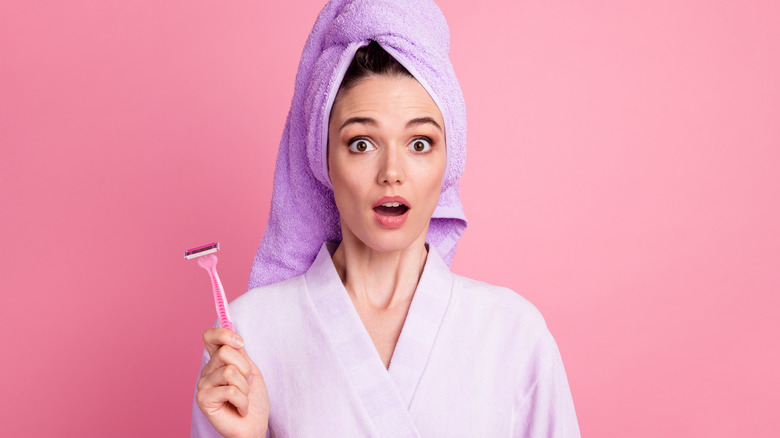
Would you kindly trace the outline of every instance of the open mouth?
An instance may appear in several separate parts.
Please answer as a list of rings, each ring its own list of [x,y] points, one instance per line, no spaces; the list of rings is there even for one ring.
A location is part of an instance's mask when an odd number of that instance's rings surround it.
[[[409,210],[409,207],[401,203],[397,202],[388,202],[373,208],[376,213],[383,216],[398,216],[402,215]]]

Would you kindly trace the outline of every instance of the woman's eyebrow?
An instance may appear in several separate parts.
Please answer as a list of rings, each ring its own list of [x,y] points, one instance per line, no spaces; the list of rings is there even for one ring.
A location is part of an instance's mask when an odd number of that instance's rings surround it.
[[[411,120],[407,123],[406,127],[409,128],[421,125],[430,124],[434,125],[439,131],[443,131],[441,127],[433,118],[429,117],[423,117],[419,118],[415,118]]]
[[[351,117],[346,120],[339,129],[339,131],[343,130],[347,126],[351,124],[365,124],[373,126],[377,126],[379,124],[374,119],[367,117]]]
[[[414,118],[407,122],[406,127],[407,129],[413,127],[428,124],[435,126],[439,131],[443,131],[441,127],[433,118],[429,117],[421,117],[419,118]],[[347,126],[351,124],[365,124],[373,126],[379,126],[376,120],[372,118],[368,117],[351,117],[346,120],[338,130],[343,130]]]

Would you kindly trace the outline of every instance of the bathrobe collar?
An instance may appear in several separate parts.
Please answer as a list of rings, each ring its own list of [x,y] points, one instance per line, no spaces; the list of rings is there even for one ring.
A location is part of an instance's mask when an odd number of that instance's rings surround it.
[[[428,256],[388,369],[384,365],[343,284],[330,258],[339,244],[326,242],[322,246],[314,262],[305,275],[309,295],[318,313],[326,333],[364,405],[380,431],[391,431],[398,436],[417,436],[415,427],[409,415],[409,409],[416,389],[423,375],[452,293],[453,275],[437,251],[431,251],[427,243]]]

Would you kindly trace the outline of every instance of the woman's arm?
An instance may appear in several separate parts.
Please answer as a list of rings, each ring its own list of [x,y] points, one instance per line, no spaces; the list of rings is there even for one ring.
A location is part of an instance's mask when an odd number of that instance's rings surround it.
[[[547,332],[540,341],[540,353],[536,369],[536,380],[531,390],[517,407],[515,414],[515,429],[512,436],[516,437],[531,438],[541,437],[548,438],[579,438],[580,434],[572,397],[560,352],[552,335]]]
[[[241,438],[246,437],[261,438],[268,435],[268,418],[270,407],[266,386],[259,368],[253,363],[242,346],[244,341],[232,331],[221,328],[213,328],[205,331],[203,336],[206,352],[197,387],[193,409],[191,428],[191,437],[215,437],[220,436]]]

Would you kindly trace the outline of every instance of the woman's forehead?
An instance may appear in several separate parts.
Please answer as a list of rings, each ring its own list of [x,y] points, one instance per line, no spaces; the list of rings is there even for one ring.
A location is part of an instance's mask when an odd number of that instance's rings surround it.
[[[334,103],[331,114],[331,128],[341,129],[347,120],[357,118],[370,119],[379,124],[386,122],[401,122],[406,123],[415,119],[432,119],[439,127],[443,129],[443,118],[441,112],[431,97],[422,85],[413,78],[398,76],[374,75],[363,80],[343,93]]]

